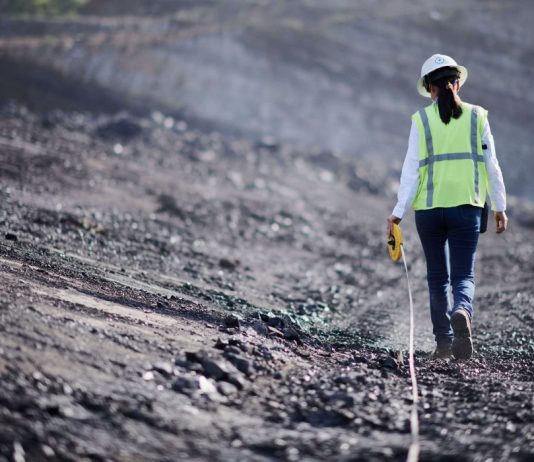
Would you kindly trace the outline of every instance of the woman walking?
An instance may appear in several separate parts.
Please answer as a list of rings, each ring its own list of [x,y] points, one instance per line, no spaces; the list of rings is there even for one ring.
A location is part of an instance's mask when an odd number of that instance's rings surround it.
[[[494,215],[497,233],[502,233],[507,227],[505,186],[495,152],[494,143],[485,109],[461,101],[457,93],[468,77],[467,69],[447,55],[435,54],[424,62],[417,86],[420,95],[431,98],[433,103],[413,114],[407,153],[402,170],[397,204],[388,219],[388,236],[394,223],[399,223],[410,205],[414,208],[416,226],[426,258],[431,317],[436,344],[433,358],[448,358],[467,359],[472,356],[471,322],[473,318],[474,276],[474,262],[485,198],[488,193]],[[453,305],[449,307],[448,292],[452,285]]]

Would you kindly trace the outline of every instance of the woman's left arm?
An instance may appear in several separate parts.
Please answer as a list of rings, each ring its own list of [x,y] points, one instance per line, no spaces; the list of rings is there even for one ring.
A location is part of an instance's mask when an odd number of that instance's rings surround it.
[[[416,124],[412,121],[409,137],[407,151],[403,165],[401,174],[400,183],[397,196],[397,203],[394,208],[391,215],[387,219],[387,234],[391,234],[393,223],[398,224],[413,201],[417,191],[419,180],[419,136]]]

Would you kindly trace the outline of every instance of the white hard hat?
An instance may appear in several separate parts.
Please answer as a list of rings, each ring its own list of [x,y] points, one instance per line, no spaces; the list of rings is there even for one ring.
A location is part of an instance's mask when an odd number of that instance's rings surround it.
[[[424,77],[439,68],[450,67],[456,68],[459,72],[459,84],[461,87],[468,77],[468,72],[466,68],[457,64],[455,60],[449,56],[441,54],[434,54],[425,61],[421,69],[421,75],[419,81],[418,79],[417,88],[419,94],[425,97],[430,97],[431,95],[429,91],[427,91],[424,85]]]

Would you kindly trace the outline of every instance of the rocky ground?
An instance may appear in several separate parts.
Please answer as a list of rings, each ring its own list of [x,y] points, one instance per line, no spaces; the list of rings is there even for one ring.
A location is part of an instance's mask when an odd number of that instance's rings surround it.
[[[393,204],[394,183],[381,171],[370,171],[363,162],[324,150],[299,150],[267,138],[254,143],[191,128],[186,122],[159,114],[138,118],[125,113],[101,115],[70,111],[29,112],[23,105],[3,102],[0,109],[0,281],[4,289],[0,292],[0,461],[291,460],[404,460],[409,446],[410,385],[405,356],[407,336],[407,295],[403,267],[388,260],[384,242],[385,217]],[[429,360],[432,343],[427,315],[424,263],[410,217],[403,226],[417,312],[416,363],[420,388],[421,460],[526,461],[534,459],[534,365],[533,206],[511,197],[510,230],[503,236],[483,235],[478,256],[478,310],[475,327],[476,356],[468,362]]]

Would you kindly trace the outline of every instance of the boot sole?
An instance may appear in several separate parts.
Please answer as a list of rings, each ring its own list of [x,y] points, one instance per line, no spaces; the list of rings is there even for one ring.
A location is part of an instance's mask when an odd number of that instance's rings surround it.
[[[466,315],[458,313],[451,317],[451,325],[454,333],[454,337],[452,345],[452,353],[456,359],[471,359],[473,352],[473,346],[471,334],[470,322]]]

